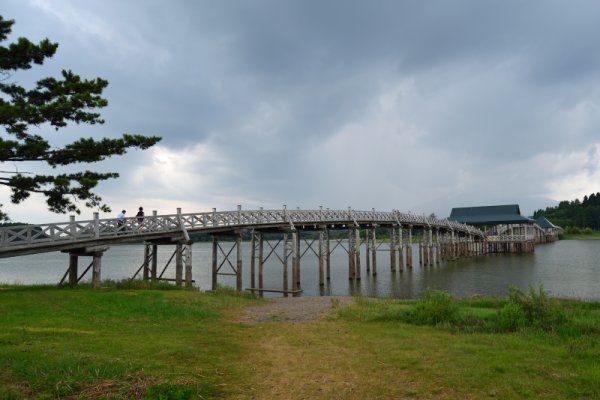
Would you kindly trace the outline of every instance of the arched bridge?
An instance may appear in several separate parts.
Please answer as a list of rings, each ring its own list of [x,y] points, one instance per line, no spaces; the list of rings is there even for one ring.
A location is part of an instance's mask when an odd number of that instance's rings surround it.
[[[387,229],[389,236],[385,243],[389,247],[392,269],[395,270],[397,255],[401,271],[404,265],[412,268],[412,252],[413,230],[420,232],[419,255],[420,265],[431,265],[441,259],[453,259],[458,256],[476,254],[483,248],[484,233],[476,228],[452,221],[392,211],[329,210],[321,208],[317,210],[290,210],[286,208],[275,210],[242,210],[240,205],[236,210],[193,213],[182,213],[180,208],[176,214],[158,215],[155,211],[141,222],[135,217],[126,218],[122,223],[115,218],[99,219],[97,212],[91,220],[78,221],[73,216],[67,222],[5,227],[0,230],[0,258],[54,251],[70,253],[70,264],[63,280],[69,275],[69,283],[78,283],[77,256],[92,256],[93,286],[100,286],[100,258],[110,244],[133,242],[145,242],[143,269],[144,278],[158,279],[156,262],[157,246],[164,244],[176,244],[176,281],[181,282],[185,264],[185,282],[191,285],[191,245],[190,234],[202,232],[213,236],[213,287],[217,287],[217,275],[237,275],[237,288],[241,290],[241,244],[244,232],[251,232],[252,247],[251,264],[251,290],[267,290],[262,287],[262,264],[275,250],[276,244],[265,258],[263,251],[263,232],[280,234],[284,256],[280,257],[284,266],[283,292],[298,292],[300,288],[300,258],[305,254],[300,251],[301,231],[318,231],[318,252],[313,250],[319,259],[320,283],[324,282],[324,264],[327,264],[327,279],[329,275],[330,240],[336,240],[349,254],[349,279],[360,279],[361,260],[360,253],[361,244],[366,246],[366,270],[376,272],[376,253],[382,244],[377,242],[375,230]],[[329,239],[330,230],[348,230],[346,239]],[[222,249],[219,238],[232,237],[233,248],[227,252]],[[288,290],[287,264],[289,258],[292,264],[292,290]],[[259,270],[259,285],[255,286],[255,263]],[[222,266],[231,266],[231,273],[222,272]],[[237,258],[232,262],[229,258],[232,253]],[[219,254],[223,260],[219,265]]]
[[[97,212],[94,219],[78,221],[73,217],[67,222],[4,227],[0,229],[0,258],[53,251],[61,251],[93,245],[112,244],[146,240],[167,239],[177,239],[190,233],[202,232],[215,234],[243,229],[257,229],[294,230],[298,229],[309,230],[325,225],[337,230],[350,225],[363,228],[371,226],[409,226],[420,229],[431,229],[463,235],[484,238],[483,232],[473,227],[444,219],[439,219],[393,211],[389,212],[345,210],[262,210],[243,210],[239,209],[234,211],[218,211],[194,213],[181,213],[165,215],[151,215],[144,218],[143,224],[139,224],[136,217],[126,218],[123,225],[119,225],[117,218],[99,219]]]

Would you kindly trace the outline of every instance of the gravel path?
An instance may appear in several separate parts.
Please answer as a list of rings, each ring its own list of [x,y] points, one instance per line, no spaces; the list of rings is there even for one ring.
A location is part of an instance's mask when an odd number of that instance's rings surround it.
[[[246,323],[279,322],[284,322],[303,323],[318,320],[323,318],[335,308],[341,306],[350,304],[354,301],[352,297],[338,296],[320,296],[316,297],[297,297],[279,298],[270,300],[264,304],[245,308],[239,321]]]

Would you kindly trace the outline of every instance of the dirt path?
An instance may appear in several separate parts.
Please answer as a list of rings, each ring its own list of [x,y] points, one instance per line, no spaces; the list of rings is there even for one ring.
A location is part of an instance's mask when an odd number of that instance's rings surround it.
[[[331,311],[340,306],[351,304],[353,301],[353,297],[337,296],[321,296],[317,297],[294,297],[273,299],[264,304],[245,308],[239,320],[240,322],[249,323],[278,322],[282,321],[296,323],[303,323],[321,319],[328,315]]]

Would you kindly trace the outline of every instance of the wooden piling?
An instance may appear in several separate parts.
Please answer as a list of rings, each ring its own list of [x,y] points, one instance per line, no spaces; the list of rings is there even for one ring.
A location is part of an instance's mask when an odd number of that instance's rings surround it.
[[[406,251],[406,257],[407,267],[411,269],[413,268],[412,246],[412,225],[409,225],[408,232],[408,245]]]
[[[242,291],[242,231],[237,231],[235,235],[236,243],[236,291]],[[238,205],[238,213],[240,212]]]
[[[326,242],[325,240],[326,250],[326,278],[328,282],[330,281],[331,277],[331,259],[330,240],[328,230],[325,230],[325,236]]]
[[[177,242],[176,247],[176,260],[175,258],[176,264],[175,263],[176,269],[175,267],[176,271],[175,282],[177,286],[181,286],[182,282],[183,274],[183,267],[182,248],[182,244]]]
[[[371,229],[372,237],[372,248],[371,252],[372,260],[372,275],[375,276],[377,275],[377,248],[376,231],[376,227],[372,227]]]
[[[292,265],[293,271],[293,277],[294,281],[293,290],[300,290],[300,283],[301,279],[300,274],[300,259],[301,255],[300,244],[300,236],[297,231],[293,231],[292,235],[293,241],[293,267]]]
[[[264,281],[263,282],[264,262],[264,241],[263,237],[262,232],[259,233],[258,254],[258,281],[259,289],[263,289],[263,285]]]
[[[76,285],[78,281],[78,255],[74,254],[69,254],[69,284],[72,285]]]
[[[404,248],[403,233],[403,229],[401,224],[398,229],[398,262],[399,270],[401,273],[404,269],[404,257],[403,252]]]
[[[257,243],[256,238],[256,234],[253,230],[251,233],[251,249],[250,272],[250,287],[255,289],[256,285],[256,249]]]
[[[436,264],[440,264],[441,253],[440,244],[440,239],[439,235],[440,235],[439,229],[436,229],[436,233],[435,252],[435,260]]]
[[[158,249],[158,245],[153,243],[152,247],[152,251],[151,270],[151,278],[152,282],[156,282],[157,278],[158,254],[157,255]]]
[[[324,259],[326,251],[327,251],[325,243],[325,231],[322,227],[319,231],[319,247],[318,258],[319,272],[318,270],[319,278],[319,286],[324,286]]]
[[[355,260],[356,262],[355,253],[355,245],[356,237],[353,229],[348,227],[348,276],[349,280],[354,280],[356,272],[355,271]]]
[[[187,242],[184,246],[185,256],[185,285],[187,288],[191,288],[193,283],[192,276],[192,244],[191,242]]]
[[[217,290],[217,270],[218,272],[217,256],[218,244],[216,236],[212,236],[212,286],[211,286],[213,291]]]
[[[95,252],[93,255],[93,259],[92,280],[92,284],[93,288],[100,288],[101,286],[101,260],[103,253],[104,252]]]
[[[149,271],[150,265],[149,267],[150,261],[150,245],[145,243],[144,247],[144,251],[143,270],[143,279],[146,283],[149,279],[149,275],[150,277]]]
[[[289,238],[288,233],[284,233],[283,236],[284,247],[283,248],[283,290],[286,292],[288,291],[288,259],[290,255],[290,249]],[[283,295],[287,298],[287,292]]]
[[[368,276],[371,271],[371,231],[368,227],[365,231],[366,238],[365,242],[366,246],[365,248],[366,272]]]
[[[361,280],[361,266],[360,245],[360,229],[358,226],[355,230],[355,236],[356,234],[355,241],[355,276],[356,280]]]
[[[390,229],[390,241],[389,245],[390,255],[390,266],[391,272],[396,272],[396,251],[397,241],[395,228],[393,225]]]

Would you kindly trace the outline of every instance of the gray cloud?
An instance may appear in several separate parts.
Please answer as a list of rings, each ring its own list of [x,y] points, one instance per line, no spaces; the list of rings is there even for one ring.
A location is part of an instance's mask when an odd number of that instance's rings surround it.
[[[47,37],[60,43],[59,53],[47,66],[30,71],[27,76],[56,75],[61,68],[70,68],[86,77],[102,76],[112,82],[106,92],[110,105],[103,114],[108,122],[102,127],[68,129],[66,135],[117,135],[127,131],[163,135],[162,148],[109,161],[100,168],[120,170],[122,179],[101,186],[105,196],[115,202],[136,204],[142,200],[170,207],[177,202],[228,208],[244,202],[251,206],[317,206],[391,209],[447,215],[452,206],[520,202],[528,213],[553,201],[597,191],[595,154],[600,124],[599,47],[596,17],[600,8],[594,1],[516,3],[503,1],[379,1],[375,3],[351,1],[170,2],[167,8],[162,1],[125,2],[31,1],[7,1],[3,16],[16,19],[15,32],[33,39]],[[563,169],[554,169],[554,164],[570,160]],[[184,176],[166,179],[163,172]]]

